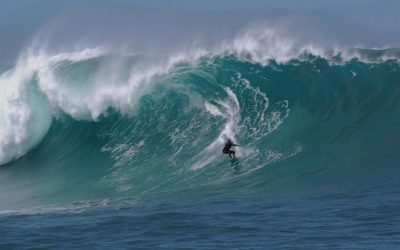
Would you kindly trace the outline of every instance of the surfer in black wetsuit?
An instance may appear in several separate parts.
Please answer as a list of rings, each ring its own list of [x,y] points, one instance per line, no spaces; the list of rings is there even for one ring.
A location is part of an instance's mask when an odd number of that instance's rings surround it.
[[[230,158],[237,158],[235,156],[235,151],[231,150],[231,147],[234,146],[239,146],[238,144],[234,144],[229,138],[228,140],[225,144],[223,150],[223,152],[224,154],[228,154]],[[233,157],[232,156],[233,154]]]

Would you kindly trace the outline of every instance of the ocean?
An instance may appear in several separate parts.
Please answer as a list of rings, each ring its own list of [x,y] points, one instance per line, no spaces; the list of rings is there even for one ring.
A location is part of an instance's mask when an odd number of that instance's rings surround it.
[[[400,171],[398,167],[400,159],[400,50],[394,46],[385,48],[345,46],[320,46],[291,38],[273,25],[258,22],[256,26],[246,25],[235,33],[208,43],[191,40],[184,46],[162,46],[148,42],[142,50],[114,47],[103,44],[91,45],[86,41],[67,48],[58,36],[43,38],[48,28],[41,29],[27,46],[18,50],[14,63],[3,63],[0,72],[0,249],[339,249],[400,249]],[[234,148],[239,160],[233,161],[221,151],[228,137],[241,146]],[[50,25],[53,32],[60,25],[58,20]]]

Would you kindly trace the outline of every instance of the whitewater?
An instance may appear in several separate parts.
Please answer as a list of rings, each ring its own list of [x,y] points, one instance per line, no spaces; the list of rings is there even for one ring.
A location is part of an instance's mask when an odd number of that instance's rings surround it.
[[[95,16],[83,21],[92,31],[85,34],[78,28],[65,39],[60,35],[69,30],[70,12],[42,26],[16,54],[14,62],[0,65],[0,246],[5,249],[55,248],[158,249],[196,248],[205,249],[239,248],[250,249],[280,248],[316,249],[396,249],[400,247],[399,181],[400,113],[400,51],[397,47],[351,46],[306,39],[280,22],[252,20],[226,27],[223,33],[216,29],[199,35],[207,25],[189,13],[182,14],[193,27],[186,32],[186,24],[175,20],[176,10],[147,9],[131,18],[129,9],[116,13],[114,22],[131,20],[132,27],[103,29],[118,30],[109,38],[94,28],[105,9],[100,8],[90,12],[73,12],[86,17],[93,12]],[[221,151],[228,137],[241,145],[236,149],[239,161],[233,162]],[[154,18],[166,19],[165,23],[151,22]],[[208,21],[219,20],[212,11]],[[137,18],[147,24],[132,25]]]

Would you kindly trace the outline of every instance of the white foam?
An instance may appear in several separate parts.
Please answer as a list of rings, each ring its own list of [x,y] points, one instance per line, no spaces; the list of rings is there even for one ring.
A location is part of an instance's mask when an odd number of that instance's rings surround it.
[[[29,49],[21,59],[19,64],[26,64],[24,68],[31,68],[30,71],[37,70],[39,79],[39,87],[46,95],[53,109],[60,109],[77,119],[91,119],[96,120],[110,106],[126,114],[135,112],[139,98],[152,89],[151,83],[153,78],[168,73],[180,62],[196,63],[199,58],[227,54],[234,54],[244,59],[249,59],[258,63],[267,64],[271,59],[283,64],[294,58],[298,58],[306,52],[318,56],[327,58],[339,54],[346,59],[354,58],[357,54],[353,51],[347,54],[339,47],[328,50],[314,44],[301,44],[285,32],[281,31],[266,24],[260,24],[249,27],[236,35],[232,40],[216,42],[211,46],[203,46],[199,43],[193,42],[191,46],[182,46],[181,50],[167,53],[162,57],[132,66],[129,78],[123,81],[119,77],[118,63],[107,63],[113,66],[112,70],[102,66],[85,84],[86,89],[84,91],[80,88],[73,88],[67,84],[60,81],[54,74],[54,68],[58,62],[67,61],[75,62],[97,57],[114,51],[108,51],[104,48],[89,48],[78,51],[59,53],[55,55],[47,55],[44,48],[37,49],[35,54],[34,49]],[[135,55],[135,52],[125,53],[126,54]]]
[[[51,121],[51,117],[49,108],[46,102],[41,95],[32,91],[34,86],[29,86],[25,83],[30,80],[31,74],[26,74],[22,71],[17,70],[3,74],[0,78],[0,86],[2,90],[0,94],[0,165],[4,164],[25,154],[34,146],[40,142],[49,128]]]
[[[212,104],[206,101],[204,105],[206,109],[211,115],[216,116],[220,116],[225,117],[225,116],[219,109],[219,108]]]
[[[206,110],[212,115],[218,115],[222,116],[226,118],[226,122],[223,128],[220,132],[216,139],[212,142],[203,150],[199,154],[194,157],[195,161],[190,168],[193,170],[200,169],[216,161],[221,155],[214,153],[220,151],[227,138],[231,138],[234,142],[236,140],[235,136],[239,128],[239,119],[240,105],[238,100],[236,96],[229,87],[224,88],[224,89],[229,98],[227,101],[218,100],[217,102],[221,108],[220,108],[207,102],[205,104]]]
[[[47,100],[49,96],[39,92],[36,85],[33,80],[37,77],[40,83],[45,81],[50,86],[54,83],[53,79],[43,78],[44,72],[49,71],[54,64],[64,60],[75,61],[83,60],[99,54],[98,50],[87,49],[79,52],[58,54],[54,56],[32,55],[30,50],[20,57],[14,69],[7,72],[0,76],[0,85],[2,90],[0,94],[0,165],[4,164],[20,157],[27,153],[30,149],[39,143],[45,135],[50,126],[52,117],[52,112]]]

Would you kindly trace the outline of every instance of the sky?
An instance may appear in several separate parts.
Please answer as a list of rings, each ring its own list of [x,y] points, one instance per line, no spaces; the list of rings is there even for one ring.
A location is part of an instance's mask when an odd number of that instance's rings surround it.
[[[400,47],[400,1],[392,0],[323,0],[319,1],[303,0],[284,0],[276,1],[254,0],[220,0],[216,1],[170,0],[62,0],[0,0],[0,64],[5,65],[12,65],[21,53],[30,46],[35,38],[42,37],[50,41],[50,47],[59,48],[63,47],[105,45],[123,46],[134,44],[140,49],[155,50],[165,46],[185,46],[182,42],[199,38],[204,43],[212,43],[218,40],[231,40],[241,30],[245,29],[255,23],[283,30],[296,39],[333,46],[337,44],[353,47],[375,48]]]

